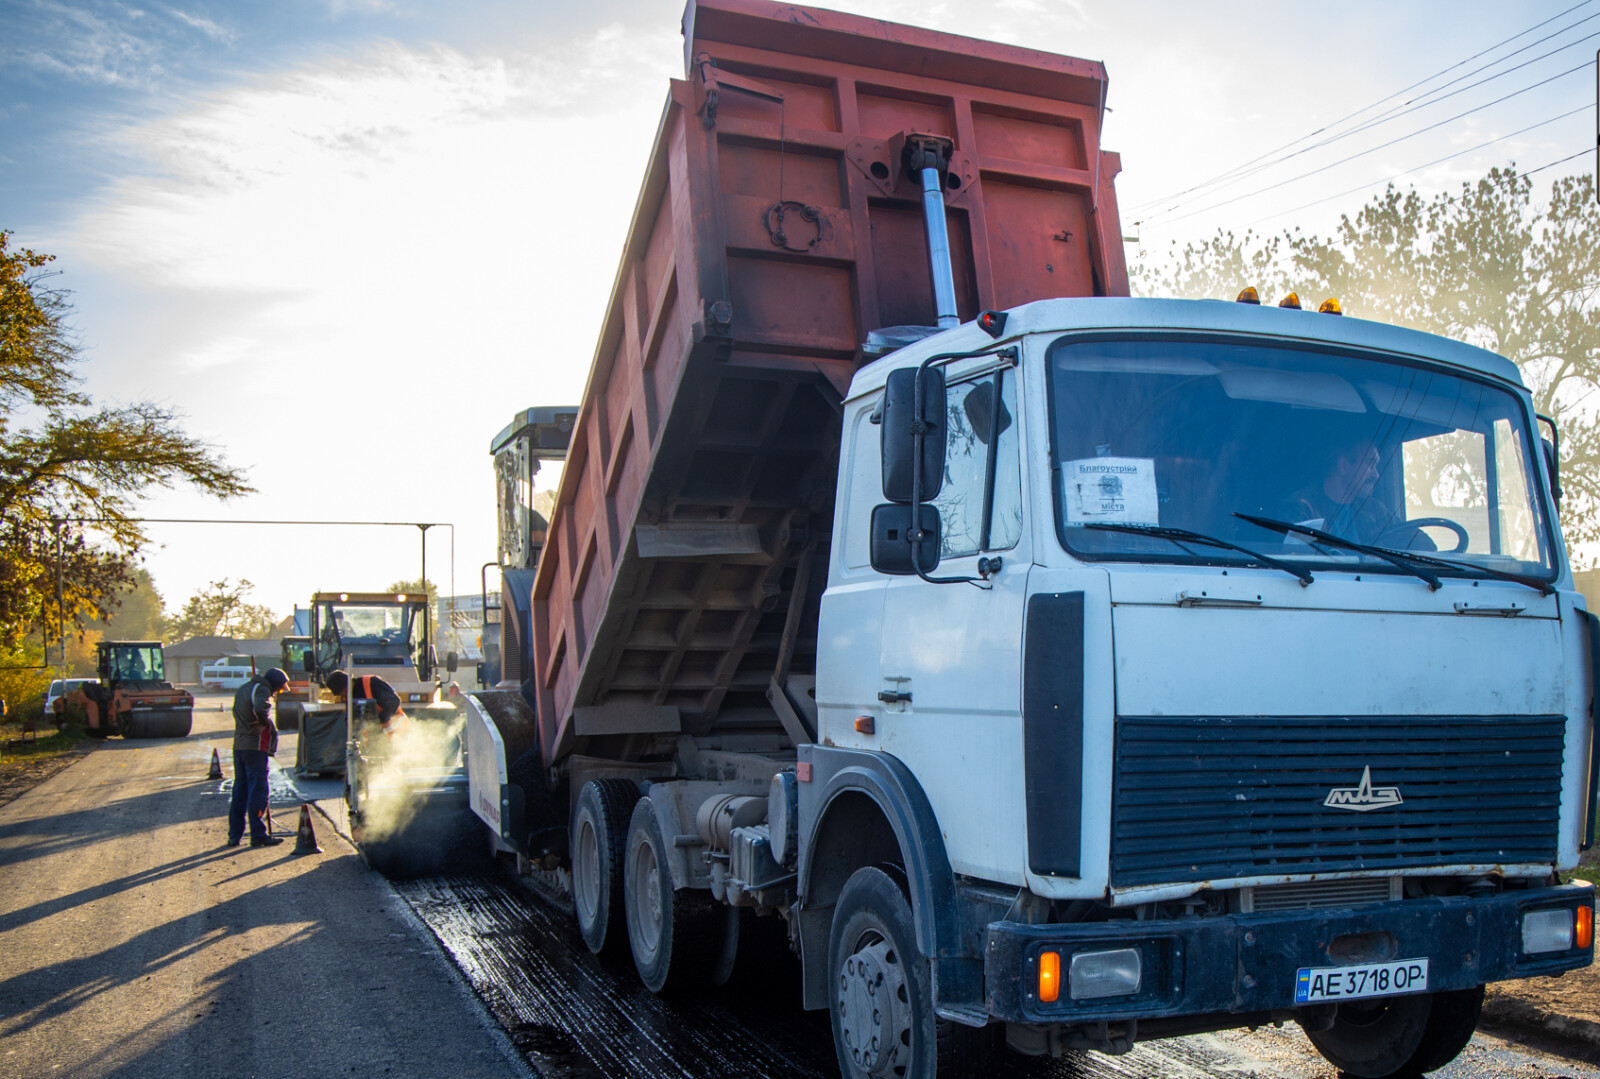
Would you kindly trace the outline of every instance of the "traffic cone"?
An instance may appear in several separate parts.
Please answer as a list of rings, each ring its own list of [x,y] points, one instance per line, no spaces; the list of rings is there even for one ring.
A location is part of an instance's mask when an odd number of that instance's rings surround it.
[[[219,756],[219,752],[214,746],[213,754],[208,774],[208,779],[215,780],[219,780],[224,778]]]
[[[301,804],[296,845],[292,853],[296,855],[314,853],[321,853],[321,849],[317,842],[312,825],[309,809],[307,805]]]

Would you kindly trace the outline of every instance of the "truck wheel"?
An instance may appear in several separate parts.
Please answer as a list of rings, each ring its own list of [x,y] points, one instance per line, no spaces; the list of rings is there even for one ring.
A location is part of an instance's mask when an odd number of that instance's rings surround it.
[[[1477,989],[1346,1003],[1339,1006],[1332,1026],[1325,1030],[1306,1030],[1307,1036],[1323,1057],[1355,1079],[1384,1079],[1399,1075],[1414,1075],[1436,1069],[1453,1060],[1471,1039],[1483,1001],[1484,989]]]
[[[676,992],[706,985],[721,950],[725,928],[722,913],[708,894],[691,889],[674,891],[667,861],[667,847],[653,806],[647,797],[635,804],[629,827],[624,868],[624,901],[628,937],[637,971],[646,987],[655,993]]]
[[[992,1073],[999,1054],[998,1026],[976,1029],[938,1019],[933,1011],[930,964],[917,950],[911,907],[900,884],[885,868],[868,867],[857,870],[847,881],[835,908],[830,935],[830,1011],[836,1055],[845,1079],[932,1079]]]
[[[610,778],[588,781],[580,791],[573,817],[571,845],[572,885],[576,915],[581,934],[592,953],[619,952],[627,938],[623,896],[624,864],[630,815],[640,796],[636,785],[628,779]]]

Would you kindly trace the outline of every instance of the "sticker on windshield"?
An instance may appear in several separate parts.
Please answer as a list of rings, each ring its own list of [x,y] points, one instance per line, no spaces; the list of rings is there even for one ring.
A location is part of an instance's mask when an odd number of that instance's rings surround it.
[[[1107,523],[1159,525],[1159,512],[1154,459],[1142,458],[1098,457],[1066,462],[1063,467],[1067,524]]]

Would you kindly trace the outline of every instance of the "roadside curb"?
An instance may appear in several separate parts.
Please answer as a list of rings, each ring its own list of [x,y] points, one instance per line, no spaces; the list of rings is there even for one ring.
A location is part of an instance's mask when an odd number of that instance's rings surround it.
[[[1568,1054],[1592,1060],[1600,1051],[1600,1023],[1557,1013],[1546,1007],[1509,994],[1496,994],[1485,1000],[1480,1024],[1492,1032],[1498,1028],[1507,1033],[1523,1033],[1542,1039],[1551,1040],[1569,1046]]]

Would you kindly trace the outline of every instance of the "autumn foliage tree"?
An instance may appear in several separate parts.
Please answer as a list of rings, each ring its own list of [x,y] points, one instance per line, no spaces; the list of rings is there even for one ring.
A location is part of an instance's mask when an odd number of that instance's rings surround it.
[[[1532,181],[1512,168],[1498,168],[1456,191],[1430,198],[1390,187],[1324,238],[1295,230],[1270,236],[1224,232],[1176,252],[1168,264],[1137,275],[1139,291],[1148,295],[1231,299],[1245,284],[1257,285],[1266,304],[1293,290],[1314,307],[1324,296],[1338,297],[1346,314],[1415,328],[1488,348],[1517,363],[1539,412],[1554,418],[1561,432],[1562,521],[1566,538],[1573,549],[1600,539],[1600,292],[1600,210],[1591,176],[1558,179],[1543,207],[1535,202]]]
[[[269,638],[278,620],[267,606],[250,602],[248,598],[254,586],[250,581],[242,579],[235,583],[225,578],[211,583],[191,597],[180,611],[166,620],[166,641],[172,643],[200,636],[218,636],[249,639]]]
[[[186,434],[172,410],[145,401],[121,406],[97,404],[83,387],[78,346],[66,322],[70,310],[66,294],[48,285],[50,256],[11,246],[11,234],[0,230],[0,646],[17,646],[35,631],[56,638],[58,586],[66,623],[79,633],[91,622],[107,620],[133,581],[132,572],[144,535],[136,518],[137,502],[150,488],[189,485],[224,499],[251,491],[242,474],[225,463],[215,448]]]

